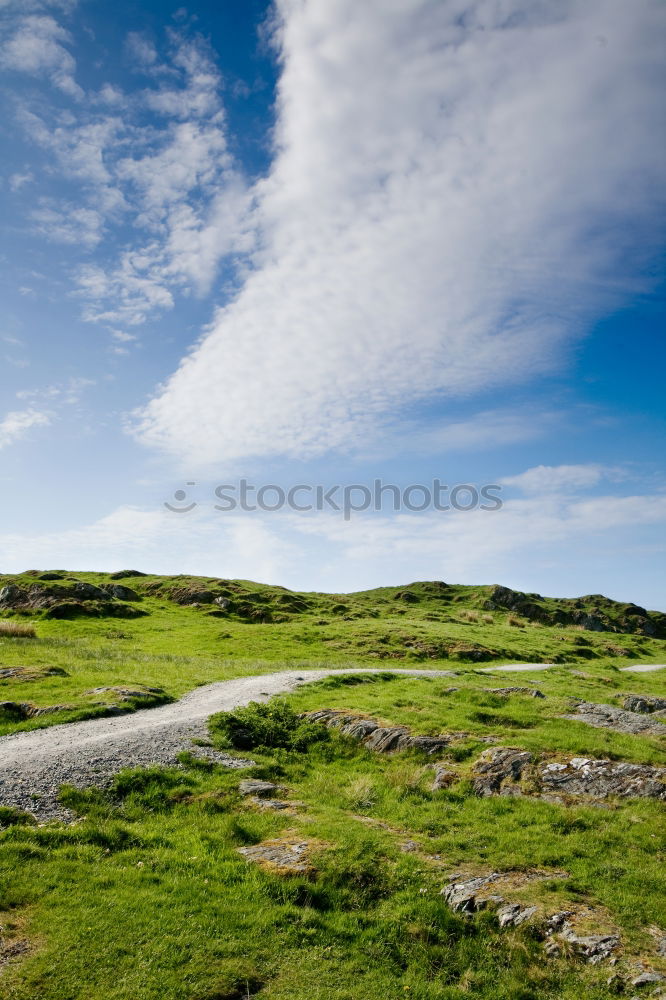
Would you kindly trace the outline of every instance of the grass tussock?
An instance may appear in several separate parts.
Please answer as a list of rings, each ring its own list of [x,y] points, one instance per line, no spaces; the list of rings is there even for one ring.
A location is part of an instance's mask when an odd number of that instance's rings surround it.
[[[37,638],[37,631],[33,624],[20,623],[8,621],[2,621],[0,624],[0,638],[4,637],[17,638]]]

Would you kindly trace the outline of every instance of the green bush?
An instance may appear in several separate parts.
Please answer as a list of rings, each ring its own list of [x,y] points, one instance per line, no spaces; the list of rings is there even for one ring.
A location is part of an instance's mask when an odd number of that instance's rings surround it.
[[[222,737],[227,744],[240,749],[274,749],[279,748],[297,752],[303,752],[313,745],[330,739],[330,734],[324,726],[301,719],[298,714],[283,701],[276,700],[266,704],[251,703],[245,707],[229,712],[219,714],[210,720],[210,728],[214,736]]]

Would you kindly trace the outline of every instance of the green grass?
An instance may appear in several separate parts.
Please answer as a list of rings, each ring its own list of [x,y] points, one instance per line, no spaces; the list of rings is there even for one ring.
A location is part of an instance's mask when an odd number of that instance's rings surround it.
[[[483,608],[492,589],[417,585],[352,595],[301,595],[245,582],[143,577],[121,581],[141,593],[142,618],[76,617],[67,621],[14,613],[5,620],[35,625],[38,638],[0,637],[0,667],[29,666],[32,679],[0,679],[0,700],[73,706],[62,713],[23,723],[0,715],[0,733],[93,715],[91,687],[138,683],[161,688],[173,699],[201,683],[295,667],[419,666],[457,670],[455,679],[341,675],[308,685],[265,709],[213,718],[210,739],[257,761],[250,770],[232,771],[185,754],[179,768],[124,771],[109,790],[62,790],[62,800],[82,817],[76,824],[36,826],[14,810],[0,809],[0,939],[29,942],[28,952],[0,968],[0,997],[7,1000],[275,1000],[395,1000],[404,996],[427,1000],[518,1000],[614,996],[608,966],[588,967],[573,959],[547,960],[530,927],[500,931],[492,913],[465,919],[449,912],[440,893],[450,871],[541,870],[546,877],[515,887],[513,898],[536,902],[546,912],[589,905],[598,929],[620,928],[624,950],[618,970],[640,957],[659,969],[649,928],[664,925],[663,805],[637,800],[568,807],[528,798],[477,798],[466,776],[490,733],[509,746],[657,764],[666,763],[664,738],[623,735],[561,719],[572,696],[617,705],[626,692],[666,694],[665,673],[626,675],[617,668],[635,662],[664,662],[664,641],[639,635],[540,624],[520,616],[522,628],[510,623],[508,611]],[[351,709],[429,735],[452,729],[471,735],[441,755],[464,779],[445,791],[432,792],[430,759],[416,753],[376,755],[328,730],[296,722],[297,713],[323,707]],[[246,863],[237,848],[289,834],[318,842],[312,875],[285,878]],[[300,806],[287,813],[259,812],[238,795],[238,781],[250,775],[277,781]],[[551,671],[531,674],[482,674],[464,651],[493,650],[492,661],[558,661]],[[182,606],[182,591],[208,586],[232,592],[235,610],[213,618],[210,605]],[[501,697],[482,689],[537,683],[547,698]],[[626,607],[609,608],[593,597],[582,602],[619,621]],[[253,597],[273,621],[250,619]],[[107,574],[76,574],[96,585],[110,580]],[[407,838],[420,846],[413,854],[399,849]],[[549,614],[566,604],[542,601]],[[23,576],[6,582],[35,583],[36,576]]]

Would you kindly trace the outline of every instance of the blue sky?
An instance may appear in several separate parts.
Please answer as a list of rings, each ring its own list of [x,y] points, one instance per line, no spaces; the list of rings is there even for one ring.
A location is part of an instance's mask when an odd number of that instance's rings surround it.
[[[176,4],[89,0],[0,0],[2,307],[0,330],[0,570],[12,572],[34,567],[187,572],[259,579],[296,588],[341,591],[419,579],[490,583],[567,596],[596,592],[665,609],[664,342],[663,5],[655,0],[446,0],[281,0]],[[500,511],[366,511],[345,519],[334,512],[217,512],[214,487],[243,477],[258,485],[333,484],[500,484],[504,503]],[[176,490],[186,490],[190,513],[170,513]]]

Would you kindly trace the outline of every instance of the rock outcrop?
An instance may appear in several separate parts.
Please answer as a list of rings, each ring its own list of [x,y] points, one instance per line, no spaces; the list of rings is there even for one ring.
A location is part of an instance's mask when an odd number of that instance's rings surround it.
[[[373,719],[339,710],[325,709],[303,714],[304,719],[338,729],[343,734],[362,742],[366,748],[378,752],[384,753],[409,749],[416,749],[432,754],[468,736],[468,733],[452,732],[430,737],[411,734],[408,728],[403,726],[385,727]]]
[[[610,729],[616,732],[643,735],[666,735],[666,725],[657,719],[646,717],[644,713],[624,710],[611,705],[590,703],[583,701],[575,703],[574,712],[563,717],[573,721],[583,722],[593,727]]]
[[[658,612],[649,612],[644,608],[631,604],[623,605],[601,595],[590,595],[584,599],[559,601],[556,607],[544,605],[542,595],[522,593],[503,586],[495,586],[483,606],[488,611],[503,610],[510,611],[527,619],[549,625],[578,626],[585,630],[597,632],[612,632],[624,634],[634,634],[660,638],[666,637],[666,615]]]
[[[492,795],[531,795],[565,803],[569,799],[602,800],[610,798],[649,798],[666,800],[666,768],[600,759],[569,757],[563,760],[535,759],[531,753],[508,747],[494,747],[483,752],[473,767],[473,786],[476,794],[484,797]],[[519,782],[526,777],[526,787]]]
[[[82,581],[72,581],[67,587],[56,583],[36,583],[25,586],[9,584],[0,588],[0,610],[16,612],[41,613],[46,617],[57,619],[69,619],[82,616],[134,618],[142,616],[148,613],[126,602],[136,602],[142,599],[128,587],[112,584],[101,587]]]
[[[313,869],[309,859],[309,852],[315,841],[299,838],[282,838],[266,841],[252,846],[237,848],[238,852],[247,859],[276,874],[287,875],[299,875],[306,874]]]
[[[623,704],[623,709],[630,712],[651,714],[666,710],[666,698],[661,698],[656,696],[648,695],[629,694],[625,698]]]

